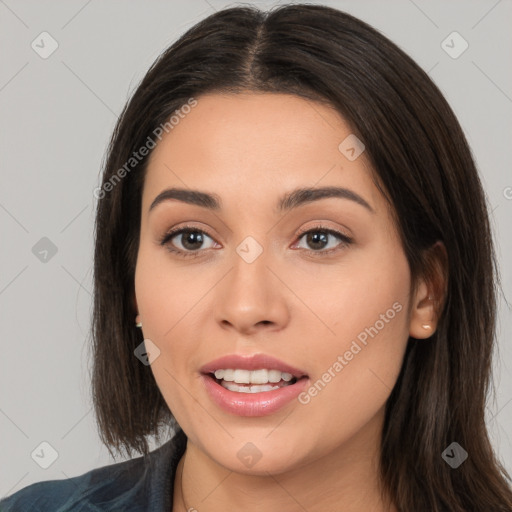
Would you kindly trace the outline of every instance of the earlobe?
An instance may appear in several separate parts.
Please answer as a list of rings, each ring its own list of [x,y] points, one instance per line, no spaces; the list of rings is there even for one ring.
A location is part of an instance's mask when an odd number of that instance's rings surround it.
[[[141,317],[139,313],[138,312],[138,306],[135,294],[135,291],[132,296],[132,305],[136,315],[135,320],[135,326],[139,328],[143,327],[142,326]]]
[[[414,338],[419,339],[426,339],[433,335],[437,326],[437,322],[434,304],[434,296],[428,289],[425,283],[422,283],[417,292],[411,313],[410,324],[410,330],[409,335]]]

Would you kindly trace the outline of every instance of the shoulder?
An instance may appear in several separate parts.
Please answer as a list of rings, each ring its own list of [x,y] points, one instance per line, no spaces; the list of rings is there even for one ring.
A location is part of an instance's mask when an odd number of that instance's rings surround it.
[[[141,485],[144,472],[143,457],[134,459],[94,469],[81,475],[66,479],[45,481],[34,483],[22,489],[0,502],[0,512],[47,512],[61,512],[75,510],[82,510],[81,506],[95,504],[100,511],[107,510],[103,507],[110,501],[118,501],[133,497],[137,494],[137,486]],[[89,510],[95,510],[91,506]]]
[[[181,430],[181,435],[177,435],[160,447],[145,456],[97,468],[75,477],[59,480],[51,480],[34,483],[1,500],[0,501],[0,512],[107,512],[141,512],[149,510],[170,510],[174,472],[186,445],[186,438]]]

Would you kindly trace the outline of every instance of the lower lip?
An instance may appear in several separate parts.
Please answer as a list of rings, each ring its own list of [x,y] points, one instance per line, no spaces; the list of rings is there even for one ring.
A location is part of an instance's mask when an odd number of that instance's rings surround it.
[[[265,416],[275,413],[296,398],[307,386],[308,378],[302,378],[293,384],[285,386],[275,390],[265,392],[253,393],[247,393],[230,391],[219,384],[211,377],[203,374],[202,378],[208,394],[214,403],[227,412],[239,416]]]

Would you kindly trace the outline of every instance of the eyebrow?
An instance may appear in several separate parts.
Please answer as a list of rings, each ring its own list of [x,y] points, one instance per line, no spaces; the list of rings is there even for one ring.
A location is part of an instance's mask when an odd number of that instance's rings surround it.
[[[375,211],[366,200],[352,190],[341,187],[328,186],[330,187],[312,188],[299,188],[285,194],[278,200],[277,207],[277,212],[285,212],[303,205],[312,202],[327,198],[338,198],[350,200],[362,206],[374,214]],[[194,190],[178,188],[169,188],[164,190],[154,199],[149,208],[148,212],[150,212],[159,204],[168,201],[175,200],[189,204],[199,206],[210,210],[217,211],[221,210],[222,202],[219,196],[215,194]]]

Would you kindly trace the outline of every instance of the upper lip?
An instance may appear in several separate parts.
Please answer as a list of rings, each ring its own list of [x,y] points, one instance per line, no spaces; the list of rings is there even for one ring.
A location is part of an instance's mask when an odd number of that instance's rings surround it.
[[[214,360],[201,367],[200,372],[206,374],[213,373],[219,369],[238,369],[253,370],[264,369],[277,370],[291,374],[298,379],[306,375],[305,372],[286,363],[270,355],[260,353],[251,355],[230,354]]]

